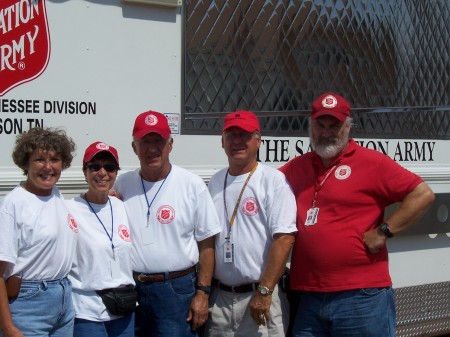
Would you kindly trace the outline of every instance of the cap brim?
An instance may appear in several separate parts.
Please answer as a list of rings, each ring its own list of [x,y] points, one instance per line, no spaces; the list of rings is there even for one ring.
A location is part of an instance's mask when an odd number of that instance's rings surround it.
[[[103,152],[105,152],[109,154],[113,157],[116,162],[117,165],[119,165],[119,162],[117,158],[113,152],[109,150],[105,149],[95,152],[92,156],[91,156],[88,158],[84,158],[83,163],[83,165],[90,161],[97,155]]]
[[[138,139],[139,140],[141,139],[148,134],[153,133],[155,133],[167,140],[170,137],[170,133],[168,133],[158,130],[149,130],[151,131],[145,130],[141,130],[141,131],[134,134],[133,137]]]
[[[330,116],[335,118],[342,122],[345,121],[346,117],[348,117],[348,115],[342,113],[331,111],[323,110],[325,111],[315,112],[312,117],[314,119],[316,119],[322,116]]]
[[[230,122],[223,128],[222,132],[224,132],[229,129],[233,127],[236,127],[241,129],[247,132],[250,132],[259,131],[258,129],[253,126],[249,125],[242,125],[242,123],[234,122]]]

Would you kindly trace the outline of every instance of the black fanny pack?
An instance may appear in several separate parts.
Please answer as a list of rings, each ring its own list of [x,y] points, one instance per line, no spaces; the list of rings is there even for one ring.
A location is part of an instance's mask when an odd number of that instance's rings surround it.
[[[112,314],[116,315],[125,316],[133,313],[136,307],[136,303],[138,298],[138,295],[133,285],[128,285],[124,287],[100,290],[96,291],[101,298],[108,311]]]

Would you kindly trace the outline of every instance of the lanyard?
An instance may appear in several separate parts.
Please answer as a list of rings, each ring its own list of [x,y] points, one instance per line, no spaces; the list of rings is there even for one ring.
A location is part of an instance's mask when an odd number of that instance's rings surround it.
[[[149,227],[150,215],[151,214],[150,211],[152,205],[158,194],[165,182],[171,171],[172,167],[171,165],[169,171],[167,174],[164,179],[150,203],[147,197],[146,190],[145,191],[144,181],[141,174],[141,177],[140,175],[143,190],[145,199],[148,207],[146,216],[147,218],[147,223],[146,227]]]
[[[97,218],[100,223],[102,226],[110,241],[113,255],[113,259],[115,260],[115,254],[113,241],[114,227],[114,223],[112,207],[110,200],[108,196],[109,207],[110,205],[111,219],[111,236],[108,232],[105,226],[93,208],[91,204],[87,199],[86,193],[84,196],[87,203],[91,210]]]
[[[315,208],[316,201],[318,192],[320,191],[323,186],[325,182],[336,167],[340,162],[338,162],[332,167],[328,171],[326,174],[326,175],[323,180],[319,182],[319,186],[317,188],[317,184],[315,184],[315,190],[312,203],[312,208]]]
[[[234,223],[237,213],[241,198],[246,187],[251,177],[255,171],[258,165],[258,163],[256,163],[256,164],[250,172],[242,188],[239,196],[235,205],[231,220],[229,220],[226,198],[227,177],[228,177],[229,170],[227,170],[224,181],[223,197],[225,210],[226,212],[226,219],[228,223],[229,226],[228,233],[227,237],[225,238],[228,242],[230,239],[231,233],[231,229]]]

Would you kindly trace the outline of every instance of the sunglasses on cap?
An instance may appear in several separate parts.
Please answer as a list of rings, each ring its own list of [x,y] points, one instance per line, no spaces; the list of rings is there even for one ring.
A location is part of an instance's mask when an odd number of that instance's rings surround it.
[[[110,173],[118,171],[118,166],[114,164],[110,164],[106,163],[107,164],[92,164],[86,165],[86,168],[92,172],[97,172],[103,168],[106,171]]]

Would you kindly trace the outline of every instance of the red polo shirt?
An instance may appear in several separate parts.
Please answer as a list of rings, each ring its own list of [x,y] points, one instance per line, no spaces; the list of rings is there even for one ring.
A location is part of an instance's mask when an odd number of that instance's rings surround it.
[[[420,177],[404,168],[387,156],[376,151],[364,148],[350,140],[349,146],[337,160],[326,169],[314,151],[291,160],[280,169],[286,176],[295,194],[297,203],[297,223],[298,231],[291,261],[291,288],[299,290],[327,292],[374,287],[383,287],[392,285],[388,268],[388,256],[386,246],[376,254],[369,253],[363,242],[363,233],[380,225],[383,221],[384,210],[386,206],[400,201],[419,184],[423,181]],[[307,213],[312,206],[315,193],[315,206],[318,210],[316,223],[312,225],[305,225]]]

